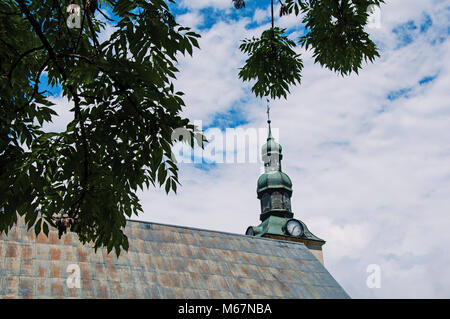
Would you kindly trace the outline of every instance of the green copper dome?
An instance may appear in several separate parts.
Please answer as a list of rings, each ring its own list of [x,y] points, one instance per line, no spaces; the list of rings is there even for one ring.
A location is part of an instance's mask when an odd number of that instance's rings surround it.
[[[257,192],[259,197],[261,193],[267,190],[272,189],[284,189],[291,193],[292,193],[292,183],[288,175],[281,171],[270,171],[262,174],[259,178],[257,184]]]

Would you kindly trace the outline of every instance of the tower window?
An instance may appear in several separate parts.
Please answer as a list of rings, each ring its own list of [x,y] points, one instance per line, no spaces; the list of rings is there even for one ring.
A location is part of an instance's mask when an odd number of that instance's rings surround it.
[[[283,209],[283,198],[281,193],[279,192],[273,192],[271,196],[272,198],[272,209]]]
[[[270,206],[270,195],[268,194],[264,194],[261,199],[261,209],[263,213],[266,212],[270,211],[271,207]]]
[[[283,196],[283,208],[288,211],[291,211],[291,204],[289,195],[286,192]]]

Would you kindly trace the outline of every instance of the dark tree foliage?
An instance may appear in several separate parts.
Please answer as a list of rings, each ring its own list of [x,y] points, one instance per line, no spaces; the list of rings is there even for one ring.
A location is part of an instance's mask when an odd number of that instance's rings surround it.
[[[315,62],[344,76],[353,72],[357,73],[362,68],[363,62],[373,62],[379,55],[375,44],[364,29],[368,22],[370,6],[379,6],[385,1],[381,0],[287,0],[283,1],[279,0],[280,5],[280,16],[294,14],[300,17],[299,22],[305,26],[305,34],[299,40],[299,44],[307,50],[312,50]],[[240,48],[249,56],[239,75],[244,81],[257,80],[252,89],[256,96],[269,96],[273,98],[287,97],[289,86],[300,83],[301,67],[293,70],[280,77],[270,77],[261,70],[272,70],[272,74],[276,74],[283,69],[288,69],[286,64],[302,66],[301,56],[293,50],[294,48],[283,34],[276,36],[277,32],[273,32],[272,45],[274,49],[281,51],[272,55],[277,56],[284,53],[284,59],[267,59],[266,55],[261,54],[261,45],[248,46],[251,40],[245,40]],[[252,40],[254,44],[261,43],[265,37],[261,36],[261,38]],[[273,0],[271,0],[272,8],[272,30],[274,27]],[[270,36],[267,30],[262,33]]]
[[[369,37],[364,28],[367,23],[369,14],[368,9],[370,5],[379,5],[384,1],[372,0],[323,0],[319,1],[309,1],[302,6],[301,11],[305,14],[302,20],[309,32],[300,39],[300,44],[307,49],[312,49],[315,61],[328,68],[343,75],[347,75],[353,72],[357,73],[362,66],[362,62],[373,62],[376,57],[380,57],[375,44]]]
[[[284,35],[285,29],[274,28],[264,31],[260,38],[254,38],[250,40],[244,40],[240,47],[243,52],[250,55],[245,65],[238,74],[245,81],[252,79],[257,79],[252,89],[255,95],[260,97],[269,96],[274,99],[274,98],[282,96],[286,98],[289,91],[289,85],[294,85],[301,82],[301,72],[303,65],[299,55],[291,48],[295,47],[295,43]]]
[[[49,226],[57,227],[60,234],[69,229],[77,234],[83,243],[92,243],[95,248],[107,247],[108,252],[114,249],[118,255],[121,249],[128,250],[128,239],[123,233],[127,218],[143,210],[135,193],[145,186],[164,185],[166,192],[177,190],[177,167],[171,150],[173,129],[184,128],[192,138],[203,139],[189,121],[179,115],[184,103],[172,82],[177,72],[176,63],[178,54],[192,53],[193,47],[198,47],[197,34],[177,24],[164,0],[109,0],[99,3],[95,0],[71,1],[6,0],[0,3],[0,232],[7,232],[17,221],[17,214],[23,217],[28,227],[48,234]],[[57,112],[40,82],[46,74],[50,85],[61,85],[63,94],[73,106],[71,110],[73,117],[64,132],[44,132],[42,128]],[[103,4],[112,6],[117,28],[107,41],[99,42],[98,35],[104,25],[97,17],[107,15],[100,11]],[[82,7],[81,28],[68,28],[66,8],[73,3]]]

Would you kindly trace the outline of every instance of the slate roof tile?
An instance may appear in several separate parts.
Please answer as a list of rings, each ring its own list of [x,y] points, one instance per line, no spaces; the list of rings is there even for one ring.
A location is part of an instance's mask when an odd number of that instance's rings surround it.
[[[11,230],[7,236],[0,234],[0,298],[349,298],[345,292],[321,264],[303,244],[182,227],[140,222],[129,221],[124,233],[129,237],[130,248],[128,252],[123,252],[118,260],[114,253],[109,253],[99,248],[95,254],[91,244],[83,246],[71,232],[59,239],[55,230],[51,230],[48,238],[41,234],[37,238],[21,224]],[[79,265],[81,288],[69,288],[66,282],[68,275],[66,267],[71,264]]]

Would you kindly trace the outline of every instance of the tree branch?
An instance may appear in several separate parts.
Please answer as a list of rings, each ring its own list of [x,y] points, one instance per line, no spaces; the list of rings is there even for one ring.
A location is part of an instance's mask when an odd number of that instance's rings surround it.
[[[109,72],[108,71],[97,64],[94,63],[96,62],[90,57],[85,56],[78,54],[62,53],[58,53],[58,56],[59,55],[78,58],[86,61],[91,64],[95,64],[97,68],[102,72],[106,74],[119,88],[122,91],[126,93],[127,89],[125,85],[116,77]],[[136,107],[136,102],[132,100],[131,99],[127,93],[126,97],[127,99],[135,110],[140,115],[146,120],[146,116]]]
[[[12,87],[11,80],[12,74],[14,70],[18,65],[22,59],[26,57],[27,55],[31,53],[39,50],[44,49],[44,46],[40,46],[40,47],[33,48],[29,50],[28,50],[22,54],[20,56],[13,64],[8,74],[8,80],[10,87]]]
[[[63,24],[66,29],[68,34],[71,35],[71,31],[66,22],[65,19],[61,19],[64,17],[62,16],[64,16],[62,11],[60,5],[55,2],[60,2],[62,1],[54,0],[53,5],[53,7],[56,7],[57,5],[58,10],[58,14],[59,22],[62,20],[63,22]],[[74,39],[70,36],[70,39],[72,43],[72,46],[75,47]],[[58,31],[60,31],[59,24],[58,26]]]
[[[47,58],[47,59],[40,68],[37,73],[35,79],[35,83],[32,95],[28,100],[26,104],[17,110],[19,112],[23,110],[27,105],[29,105],[34,98],[37,93],[38,95],[38,88],[40,80],[40,77],[43,71],[44,71],[50,60],[50,58]]]
[[[84,28],[84,22],[86,15],[86,11],[83,12],[83,16],[82,18],[80,31],[77,41],[75,45],[74,50],[75,54],[77,52],[79,43],[81,39]]]
[[[88,146],[85,129],[84,120],[81,113],[80,106],[80,99],[72,85],[67,85],[68,90],[72,95],[74,100],[75,106],[75,117],[80,123],[81,136],[84,154],[84,177],[82,183],[82,193],[80,197],[79,202],[83,200],[87,192],[88,164],[89,159]],[[25,15],[32,26],[35,32],[43,44],[47,51],[50,59],[54,61],[56,67],[63,78],[64,81],[67,82],[67,76],[64,69],[60,66],[57,59],[57,55],[43,33],[40,25],[34,18],[30,12],[25,4],[24,0],[17,0],[23,14]]]
[[[91,19],[89,15],[87,15],[88,23],[89,28],[91,32],[94,44],[94,46],[97,52],[98,52],[98,49],[99,43],[96,37],[96,34],[94,29],[93,26]]]
[[[65,81],[67,78],[64,69],[60,67],[57,60],[56,55],[52,47],[43,33],[40,25],[34,18],[28,9],[23,0],[18,0],[18,3],[20,7],[22,12],[26,17],[32,26],[35,32],[41,41],[43,45],[46,49],[50,57],[55,63],[55,65],[61,74]]]
[[[99,9],[96,10],[106,19],[111,22],[114,22],[114,20],[110,18],[104,13]]]

